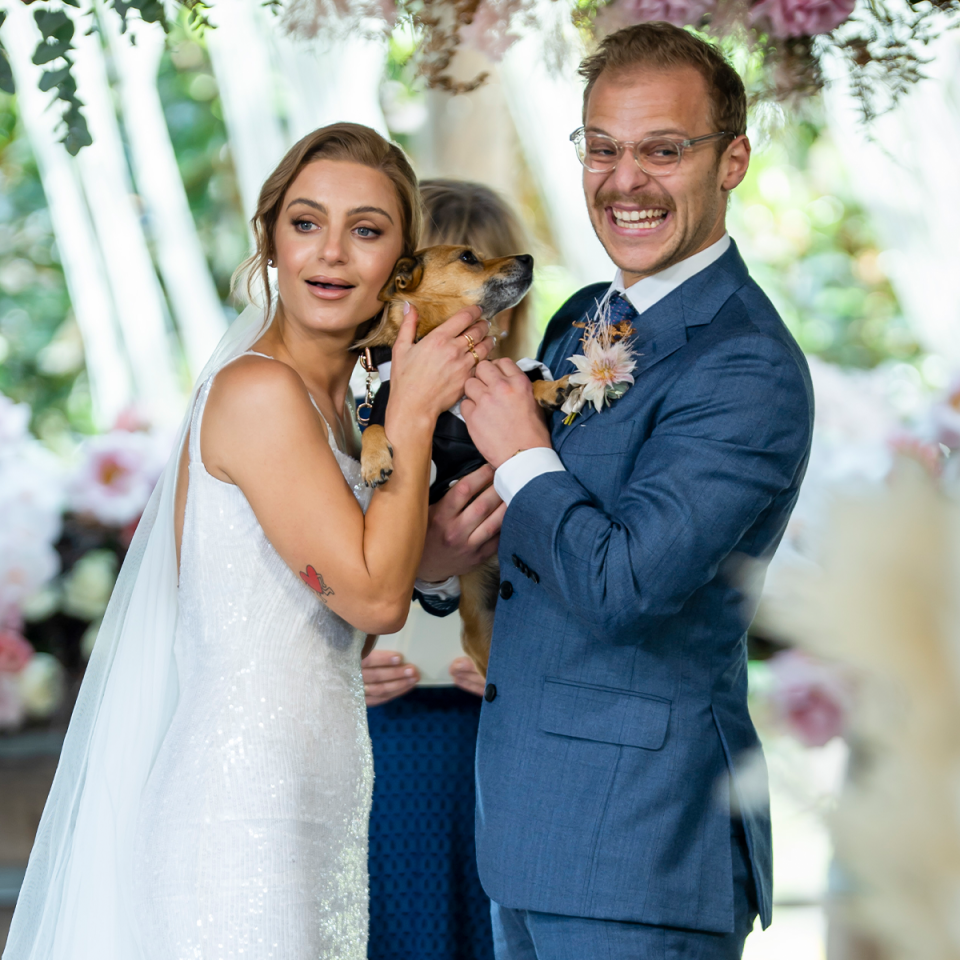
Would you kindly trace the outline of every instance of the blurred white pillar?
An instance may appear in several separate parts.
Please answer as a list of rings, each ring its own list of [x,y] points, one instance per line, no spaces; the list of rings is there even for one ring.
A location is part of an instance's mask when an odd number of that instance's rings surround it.
[[[960,161],[960,39],[949,31],[930,46],[924,72],[929,78],[916,84],[897,109],[876,119],[867,129],[859,118],[858,109],[842,76],[830,83],[824,94],[830,131],[844,159],[854,193],[870,215],[888,252],[883,263],[907,316],[923,345],[960,368],[960,270],[958,266],[957,214],[960,209],[960,177],[957,172]]]
[[[288,136],[290,145],[319,127],[335,122],[348,121],[366,125],[389,137],[379,98],[379,90],[387,55],[387,40],[374,35],[376,26],[371,23],[369,36],[361,33],[343,38],[296,39],[286,34],[280,22],[272,23],[271,45],[276,71],[280,78],[286,107]]]
[[[156,84],[158,68],[166,40],[161,27],[130,17],[127,36],[121,35],[119,15],[101,2],[98,11],[105,28],[116,69],[124,127],[127,133],[138,193],[145,203],[159,267],[180,334],[192,379],[200,372],[226,328],[225,317],[194,222],[170,138]]]
[[[90,19],[77,8],[64,7],[76,24],[76,60],[74,73],[94,143],[80,151],[76,161],[101,248],[131,366],[137,398],[151,420],[158,423],[176,422],[182,414],[183,395],[174,368],[172,343],[167,330],[164,298],[152,261],[137,208],[106,71],[100,33],[89,33]]]
[[[568,271],[583,284],[613,279],[615,268],[596,236],[589,219],[582,190],[582,169],[568,135],[581,124],[582,84],[576,75],[574,61],[549,67],[545,48],[551,37],[558,38],[570,14],[567,3],[544,0],[537,11],[541,30],[526,30],[526,35],[507,51],[500,66],[501,83],[530,169],[536,179],[548,216],[553,236]]]
[[[205,34],[219,89],[224,118],[246,218],[253,218],[263,182],[281,160],[287,148],[286,136],[278,113],[278,96],[270,58],[270,38],[275,26],[258,0],[226,0],[213,6],[208,15],[216,27]]]
[[[38,85],[43,69],[31,63],[31,55],[40,37],[30,10],[20,2],[7,6],[7,18],[1,31],[16,79],[19,113],[37,162],[73,310],[82,335],[95,424],[102,429],[110,427],[132,398],[132,382],[126,354],[117,329],[114,304],[99,247],[73,161],[59,142],[58,121],[60,108],[50,105],[53,93],[39,93]]]

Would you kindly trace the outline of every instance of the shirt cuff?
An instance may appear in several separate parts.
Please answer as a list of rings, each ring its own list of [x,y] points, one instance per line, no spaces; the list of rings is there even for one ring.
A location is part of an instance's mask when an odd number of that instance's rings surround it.
[[[506,461],[496,470],[494,478],[494,488],[503,501],[508,505],[516,494],[528,483],[539,475],[551,472],[566,471],[559,457],[553,449],[548,447],[540,447],[521,451]]]
[[[443,601],[458,598],[462,595],[458,576],[451,576],[445,581],[434,583],[425,581],[418,578],[415,580],[414,587],[421,594]]]

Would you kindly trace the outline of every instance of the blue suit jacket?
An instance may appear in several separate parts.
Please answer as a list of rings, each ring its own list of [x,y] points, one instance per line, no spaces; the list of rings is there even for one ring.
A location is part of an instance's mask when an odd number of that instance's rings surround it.
[[[732,246],[721,258],[645,312],[637,323],[635,385],[599,414],[590,407],[569,427],[555,414],[551,436],[566,471],[541,475],[521,489],[506,512],[500,543],[501,584],[488,675],[497,695],[483,705],[478,746],[477,852],[481,881],[490,897],[506,907],[721,932],[734,931],[730,827],[731,791],[739,792],[761,915],[769,923],[771,906],[771,842],[765,768],[747,706],[746,628],[755,610],[737,587],[737,557],[770,558],[782,535],[805,471],[812,433],[813,396],[803,354]],[[582,331],[570,325],[590,310],[607,285],[594,285],[570,299],[549,326],[540,354],[557,377],[569,372]]]

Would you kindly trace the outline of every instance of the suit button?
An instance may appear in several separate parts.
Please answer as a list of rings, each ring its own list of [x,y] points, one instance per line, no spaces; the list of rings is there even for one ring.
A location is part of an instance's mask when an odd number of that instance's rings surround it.
[[[497,695],[497,689],[495,684],[490,683],[486,685],[484,693],[484,699],[489,703],[493,702]]]
[[[504,600],[508,600],[513,595],[514,589],[510,581],[504,581],[500,583],[499,592],[499,596]]]

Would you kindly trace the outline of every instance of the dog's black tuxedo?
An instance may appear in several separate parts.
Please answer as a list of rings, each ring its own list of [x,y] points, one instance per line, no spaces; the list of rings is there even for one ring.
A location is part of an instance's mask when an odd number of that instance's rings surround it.
[[[453,483],[468,474],[480,468],[486,462],[471,439],[465,423],[458,414],[449,410],[443,412],[438,419],[433,437],[432,457],[434,472],[429,493],[429,501],[432,505],[441,499]],[[389,368],[383,369],[391,360],[391,347],[380,346],[371,348],[371,358],[381,376],[381,385],[373,401],[369,424],[384,425],[390,389]],[[533,361],[520,361],[532,366],[524,371],[531,381],[549,378],[549,369]]]

